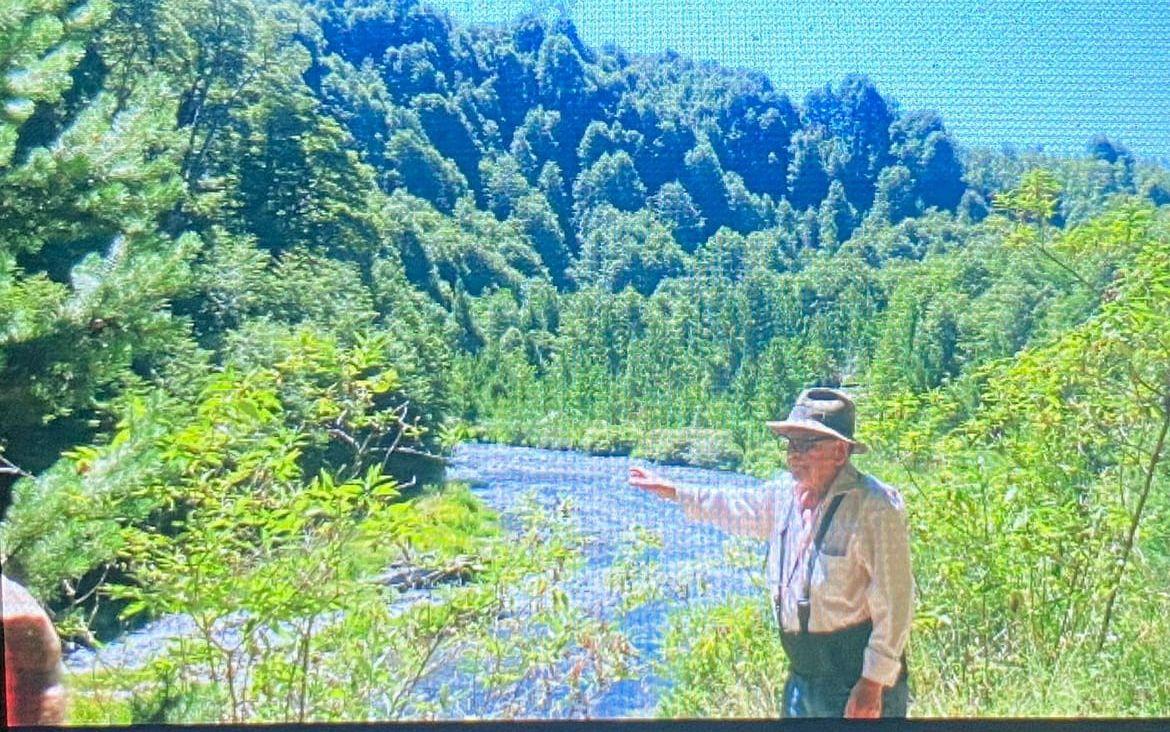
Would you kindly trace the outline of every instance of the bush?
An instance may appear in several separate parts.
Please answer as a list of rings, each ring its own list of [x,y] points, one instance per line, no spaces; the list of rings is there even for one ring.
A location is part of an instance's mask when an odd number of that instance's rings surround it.
[[[672,617],[665,637],[661,673],[675,682],[659,701],[659,716],[678,718],[709,717],[779,717],[779,700],[786,674],[785,656],[767,605],[761,595],[718,606],[687,611]]]
[[[615,620],[605,620],[567,594],[565,584],[582,565],[585,536],[576,530],[570,503],[544,508],[531,498],[516,506],[519,532],[496,537],[494,520],[462,486],[407,503],[388,503],[394,486],[373,473],[361,481],[340,485],[321,478],[297,491],[240,496],[201,505],[183,536],[168,538],[146,531],[136,532],[126,553],[138,568],[142,587],[124,589],[144,611],[189,613],[196,628],[195,635],[179,639],[143,669],[79,675],[73,721],[92,723],[163,722],[300,722],[470,714],[587,716],[594,701],[614,683],[638,674],[633,648]],[[422,601],[396,604],[397,592],[367,574],[393,557],[417,556],[424,550],[441,555],[473,550],[478,555],[474,575],[466,582],[436,588]],[[657,598],[654,565],[643,559],[649,548],[661,545],[661,537],[643,536],[628,540],[626,557],[604,581],[640,599],[623,607],[628,613]],[[475,688],[445,691],[441,703],[419,684],[433,671],[450,669],[477,677]]]
[[[734,470],[742,464],[744,452],[735,442],[731,432],[727,430],[705,429],[660,429],[648,432],[639,440],[633,452],[633,456],[667,464]]]
[[[637,441],[637,430],[633,427],[603,423],[597,423],[585,429],[581,439],[579,448],[594,455],[611,456],[621,456],[630,455]]]

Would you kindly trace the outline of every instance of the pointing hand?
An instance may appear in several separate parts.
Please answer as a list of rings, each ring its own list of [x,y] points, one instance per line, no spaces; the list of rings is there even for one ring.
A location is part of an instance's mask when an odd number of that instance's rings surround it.
[[[636,467],[630,467],[628,481],[630,485],[653,493],[667,500],[677,500],[677,491],[676,486],[665,479],[650,471]]]

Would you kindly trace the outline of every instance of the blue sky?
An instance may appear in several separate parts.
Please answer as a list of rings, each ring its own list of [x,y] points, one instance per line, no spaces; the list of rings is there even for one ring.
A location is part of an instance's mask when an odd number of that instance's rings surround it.
[[[968,147],[1010,144],[1062,153],[1082,153],[1089,137],[1099,131],[1123,142],[1140,157],[1170,158],[1170,9],[1165,0],[994,0],[937,3],[896,0],[575,0],[567,3],[583,40],[594,47],[610,42],[635,53],[654,53],[670,47],[686,56],[767,72],[775,86],[800,101],[810,89],[853,72],[867,73],[885,96],[897,98],[903,109],[931,108],[940,112],[960,143]],[[471,23],[508,21],[532,6],[532,0],[433,0],[431,4]]]

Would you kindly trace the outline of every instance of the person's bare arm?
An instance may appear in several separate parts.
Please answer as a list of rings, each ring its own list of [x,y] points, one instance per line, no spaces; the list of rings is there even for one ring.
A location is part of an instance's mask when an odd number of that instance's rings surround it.
[[[6,717],[8,725],[61,725],[64,720],[64,690],[61,684],[61,646],[56,632],[48,616],[27,590],[19,584],[4,577],[2,581],[3,629],[4,636]]]

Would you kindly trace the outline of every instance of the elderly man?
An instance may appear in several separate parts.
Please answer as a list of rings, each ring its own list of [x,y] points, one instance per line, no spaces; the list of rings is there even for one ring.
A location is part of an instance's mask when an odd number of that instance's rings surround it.
[[[767,583],[790,670],[782,698],[782,716],[870,718],[906,715],[908,690],[905,651],[912,616],[913,590],[905,510],[899,492],[856,470],[850,456],[868,450],[854,438],[855,412],[852,400],[840,390],[819,388],[803,391],[786,420],[766,423],[774,433],[787,438],[788,473],[752,494],[676,484],[640,468],[630,468],[629,483],[681,504],[689,518],[712,523],[731,532],[768,540]]]

